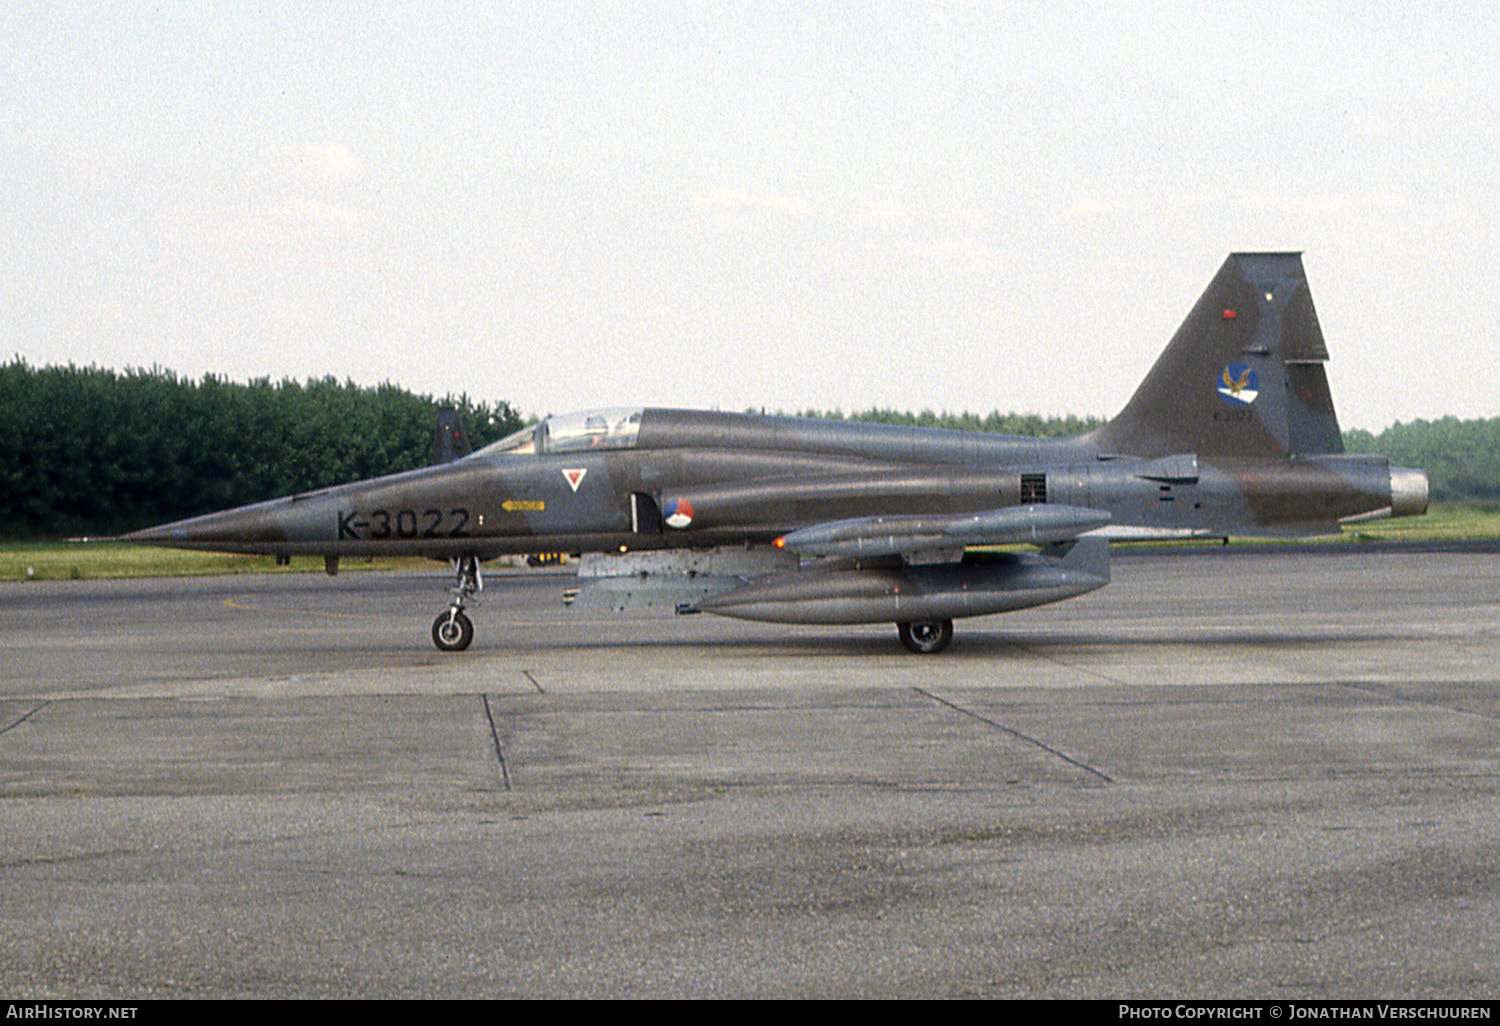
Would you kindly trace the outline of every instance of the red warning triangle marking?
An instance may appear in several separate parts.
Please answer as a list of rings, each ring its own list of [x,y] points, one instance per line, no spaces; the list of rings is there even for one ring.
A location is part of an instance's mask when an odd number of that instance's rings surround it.
[[[587,471],[587,468],[567,468],[562,470],[563,475],[568,482],[573,492],[577,492]]]

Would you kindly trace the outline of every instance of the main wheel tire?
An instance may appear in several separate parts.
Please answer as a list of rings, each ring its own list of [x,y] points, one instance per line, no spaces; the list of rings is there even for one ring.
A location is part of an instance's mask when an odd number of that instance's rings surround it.
[[[945,649],[953,638],[953,627],[951,619],[922,622],[903,622],[897,624],[899,637],[903,645],[912,652],[919,654],[935,654]]]
[[[474,633],[473,624],[464,612],[450,610],[439,615],[432,625],[432,639],[438,649],[447,652],[455,652],[465,650],[472,641]]]

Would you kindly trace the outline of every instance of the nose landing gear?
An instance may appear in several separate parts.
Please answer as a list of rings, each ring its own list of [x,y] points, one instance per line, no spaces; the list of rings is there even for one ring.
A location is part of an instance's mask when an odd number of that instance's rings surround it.
[[[454,652],[465,650],[472,641],[474,633],[473,624],[464,611],[467,601],[476,593],[484,589],[478,561],[473,555],[451,560],[455,571],[455,584],[451,591],[452,597],[448,609],[438,616],[432,626],[432,639],[439,651]]]

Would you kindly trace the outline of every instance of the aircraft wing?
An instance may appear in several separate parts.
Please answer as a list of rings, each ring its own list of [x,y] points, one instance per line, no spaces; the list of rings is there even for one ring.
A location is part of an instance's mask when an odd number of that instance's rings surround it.
[[[1061,545],[1110,522],[1107,511],[1064,505],[1039,504],[962,514],[876,516],[843,520],[800,528],[781,537],[776,545],[746,550],[728,548],[583,554],[579,569],[580,586],[568,599],[579,608],[676,608],[682,612],[710,608],[710,600],[743,593],[751,580],[778,586],[801,579],[800,557],[900,557],[898,562],[927,563],[956,560],[969,546],[1020,544],[1052,546],[1048,555],[1059,556],[1069,551]],[[1060,586],[1046,573],[1023,581],[1021,569],[1006,569],[1007,578],[1000,591]],[[1088,571],[1102,582],[1108,579],[1107,542],[1101,540]],[[996,570],[965,570],[976,579],[952,586],[960,590],[995,584],[983,576]],[[834,585],[859,577],[857,572],[841,576]],[[931,586],[939,591],[950,582],[936,582]]]
[[[1111,518],[1108,511],[1066,505],[1036,504],[1000,508],[977,513],[864,517],[819,524],[792,531],[777,541],[778,546],[802,555],[870,557],[885,556],[918,556],[935,552],[961,550],[971,546],[1018,544],[1049,544],[1070,540],[1107,524]]]

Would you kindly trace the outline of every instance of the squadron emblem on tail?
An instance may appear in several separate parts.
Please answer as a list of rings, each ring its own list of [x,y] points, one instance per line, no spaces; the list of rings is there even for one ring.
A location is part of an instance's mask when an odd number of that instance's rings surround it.
[[[1229,405],[1248,405],[1254,402],[1259,393],[1259,385],[1258,376],[1253,368],[1243,364],[1229,364],[1222,370],[1218,392]]]

